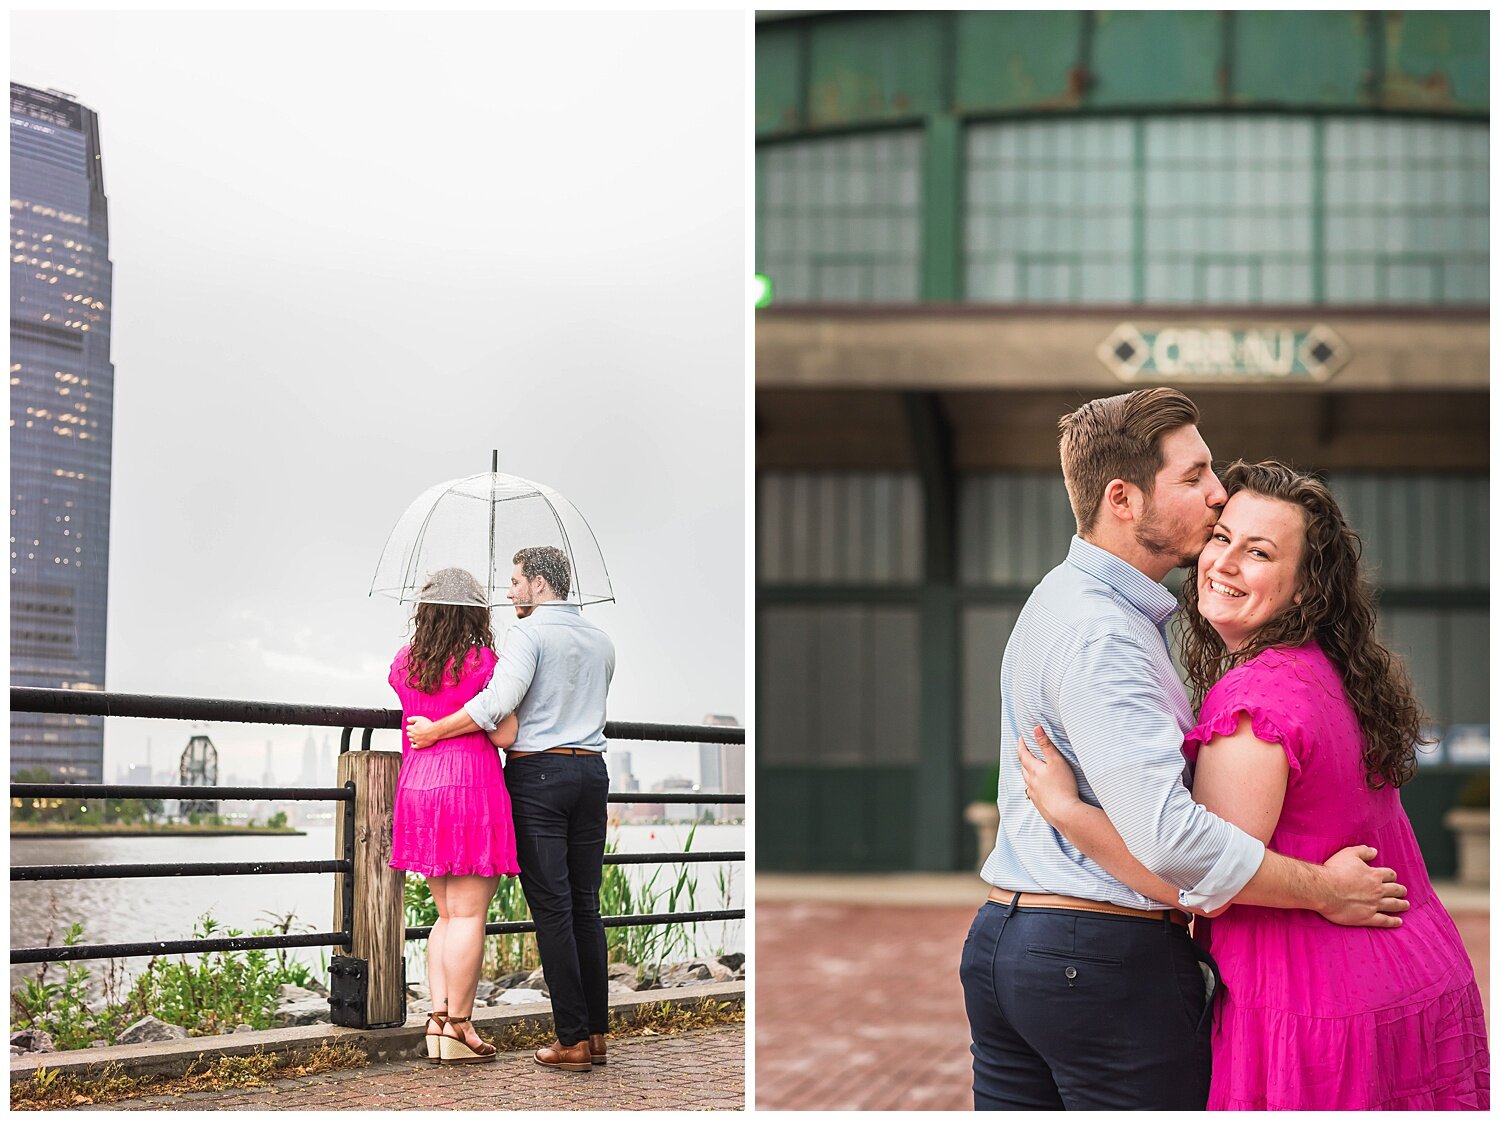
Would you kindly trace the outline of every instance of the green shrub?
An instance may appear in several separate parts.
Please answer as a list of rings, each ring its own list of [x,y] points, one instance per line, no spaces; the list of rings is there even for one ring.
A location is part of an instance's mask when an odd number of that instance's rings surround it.
[[[118,991],[121,972],[118,962],[108,962],[103,980],[106,998],[102,1005],[92,1001],[93,973],[88,967],[78,962],[62,963],[62,977],[54,980],[57,963],[44,964],[36,977],[27,979],[11,995],[13,1031],[32,1026],[47,1031],[59,1051],[87,1047],[93,1039],[104,1038],[112,1042],[119,1033],[146,1013],[128,997],[122,1001],[108,999]],[[64,936],[63,945],[77,945],[83,941],[83,926],[73,922]]]
[[[107,962],[102,999],[92,998],[93,974],[82,963],[66,963],[61,979],[50,980],[51,965],[12,993],[13,1027],[36,1027],[49,1032],[59,1050],[82,1048],[99,1038],[113,1044],[121,1031],[146,1014],[188,1029],[193,1035],[210,1035],[243,1023],[259,1029],[273,1027],[279,989],[282,984],[308,985],[314,976],[304,963],[288,960],[285,951],[247,950],[183,956],[175,961],[153,956],[143,974],[121,995],[119,962]],[[238,937],[244,932],[232,929],[220,931],[216,921],[205,913],[194,926],[193,938]],[[291,932],[294,915],[279,916],[271,928],[252,931],[256,936]],[[74,922],[63,939],[66,946],[83,941],[83,925]]]

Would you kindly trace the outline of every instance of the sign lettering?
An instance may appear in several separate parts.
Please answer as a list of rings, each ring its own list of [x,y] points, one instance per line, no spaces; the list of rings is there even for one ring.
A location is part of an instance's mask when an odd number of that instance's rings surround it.
[[[1348,360],[1348,346],[1326,326],[1253,325],[1240,327],[1147,325],[1122,323],[1098,346],[1098,357],[1121,380],[1201,380],[1227,382],[1292,381],[1324,381]]]

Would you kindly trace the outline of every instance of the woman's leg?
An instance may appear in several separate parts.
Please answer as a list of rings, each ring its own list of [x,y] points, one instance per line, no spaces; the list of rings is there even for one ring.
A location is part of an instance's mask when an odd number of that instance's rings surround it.
[[[444,967],[444,950],[448,925],[447,904],[447,885],[452,877],[428,877],[426,881],[438,912],[438,918],[433,925],[427,943],[427,982],[433,1011],[447,1011],[448,989]],[[429,1035],[433,1033],[429,1023]]]
[[[484,928],[489,904],[498,884],[498,877],[454,876],[448,878],[446,897],[448,919],[443,948],[443,964],[449,1015],[464,1018],[471,1016],[483,955]],[[445,1027],[445,1034],[463,1037],[472,1045],[479,1040],[471,1024],[461,1025],[462,1031],[450,1024]]]

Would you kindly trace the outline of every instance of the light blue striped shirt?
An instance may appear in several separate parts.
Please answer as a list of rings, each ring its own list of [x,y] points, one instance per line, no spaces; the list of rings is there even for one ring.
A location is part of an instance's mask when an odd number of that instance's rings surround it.
[[[481,692],[463,706],[479,727],[491,732],[505,716],[514,711],[518,719],[518,735],[513,750],[524,752],[567,746],[605,750],[606,699],[615,663],[614,646],[605,631],[583,617],[579,606],[562,603],[543,603],[509,629],[490,681]]]
[[[1049,826],[1027,801],[1015,744],[1039,723],[1073,767],[1083,800],[1103,808],[1135,858],[1180,890],[1180,903],[1212,910],[1228,902],[1251,879],[1264,858],[1264,844],[1194,803],[1187,786],[1181,742],[1195,723],[1188,697],[1169,656],[1164,628],[1177,606],[1173,593],[1125,561],[1075,536],[1066,561],[1046,575],[1027,601],[1009,638],[1001,666],[1000,826],[996,844],[981,873],[989,884],[1007,889],[1068,895],[1150,910],[1163,907],[1118,881]]]

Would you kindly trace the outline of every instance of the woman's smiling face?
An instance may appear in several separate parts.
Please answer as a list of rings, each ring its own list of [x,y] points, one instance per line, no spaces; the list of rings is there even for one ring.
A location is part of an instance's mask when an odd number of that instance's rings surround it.
[[[1198,610],[1220,635],[1230,652],[1239,649],[1254,631],[1290,607],[1298,597],[1298,570],[1305,546],[1305,518],[1301,506],[1241,490],[1230,497],[1198,562]]]

